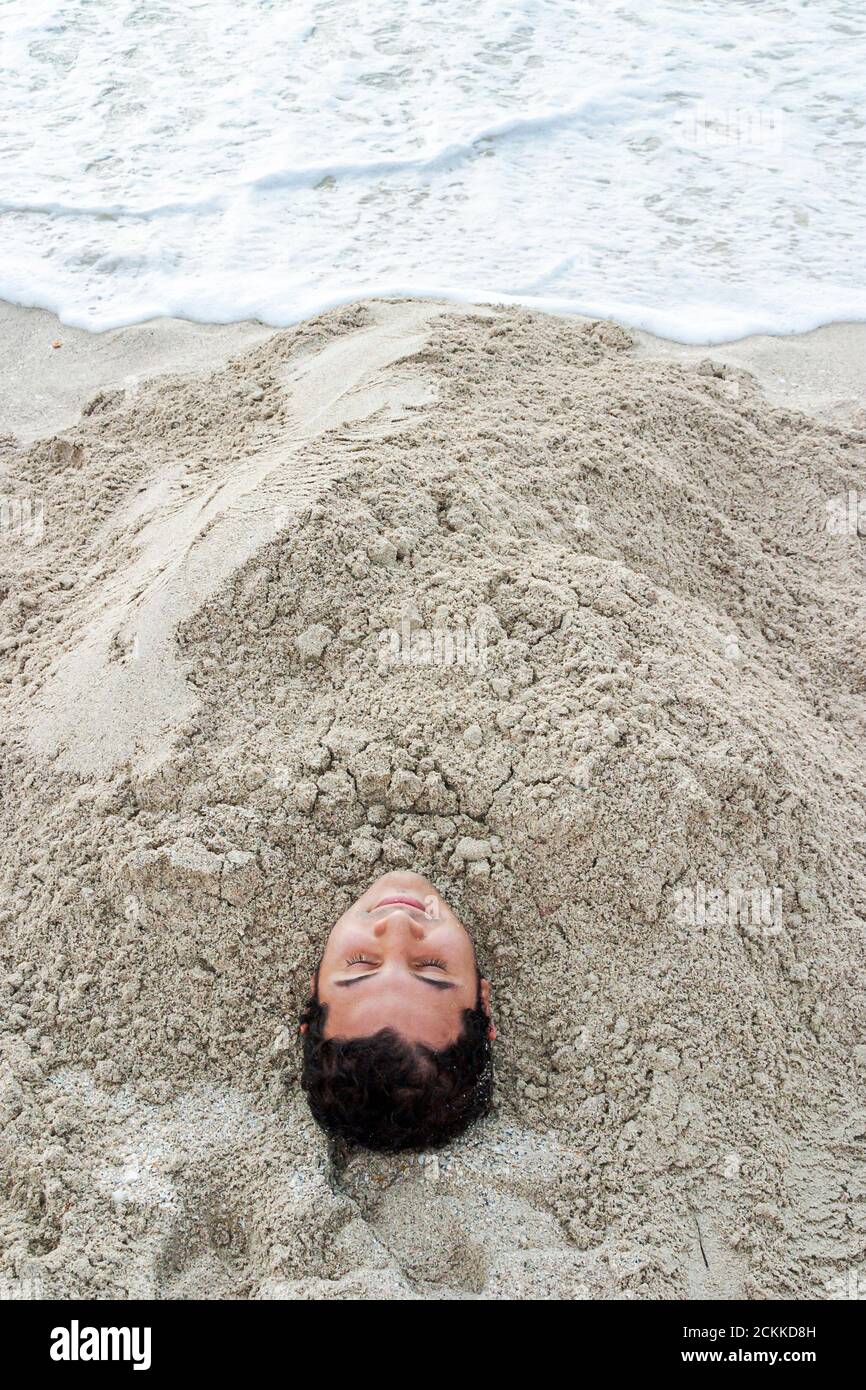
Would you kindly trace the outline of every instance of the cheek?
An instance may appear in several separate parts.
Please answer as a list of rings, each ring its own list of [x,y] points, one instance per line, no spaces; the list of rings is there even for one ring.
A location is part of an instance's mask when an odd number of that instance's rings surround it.
[[[322,958],[323,965],[331,965],[336,962],[341,964],[347,955],[352,953],[351,948],[358,949],[359,933],[356,925],[349,917],[340,920],[331,931],[326,942]]]

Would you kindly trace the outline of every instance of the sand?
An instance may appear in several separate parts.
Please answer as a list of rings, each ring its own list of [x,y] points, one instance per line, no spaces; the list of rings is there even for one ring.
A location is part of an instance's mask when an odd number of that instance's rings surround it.
[[[0,874],[0,1290],[10,1297],[396,1298],[834,1298],[866,1287],[864,749],[864,552],[848,499],[865,491],[861,328],[844,324],[799,338],[689,350],[597,323],[505,309],[378,301],[344,307],[289,331],[162,324],[91,340],[21,311],[6,316],[0,456],[0,669],[3,859]],[[455,1145],[422,1157],[335,1153],[310,1119],[298,1084],[297,1013],[328,928],[344,906],[386,866],[427,872],[463,914],[491,982],[498,1028],[496,1111]]]

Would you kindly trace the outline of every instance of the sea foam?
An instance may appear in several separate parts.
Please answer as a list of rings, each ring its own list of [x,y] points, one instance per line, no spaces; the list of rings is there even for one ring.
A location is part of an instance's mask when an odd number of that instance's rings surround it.
[[[0,223],[3,239],[0,297],[52,309],[67,323],[100,330],[167,313],[210,322],[255,317],[279,326],[364,295],[428,295],[606,316],[681,340],[714,342],[753,333],[805,330],[835,319],[866,319],[862,190],[866,148],[860,96],[865,15],[856,0],[650,0],[616,5],[575,0],[280,0],[103,0],[6,0],[0,15]]]

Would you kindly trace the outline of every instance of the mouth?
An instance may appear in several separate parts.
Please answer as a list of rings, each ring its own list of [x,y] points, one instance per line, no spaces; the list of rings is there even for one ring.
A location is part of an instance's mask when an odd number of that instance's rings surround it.
[[[425,912],[425,904],[416,898],[403,894],[386,897],[379,901],[375,906],[373,910],[386,906],[397,905],[406,906],[422,912]]]

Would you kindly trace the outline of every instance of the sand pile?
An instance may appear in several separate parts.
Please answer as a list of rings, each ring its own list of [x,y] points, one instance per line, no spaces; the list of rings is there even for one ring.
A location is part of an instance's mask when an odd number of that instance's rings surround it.
[[[767,405],[747,371],[640,358],[623,330],[508,310],[459,312],[430,304],[372,303],[345,309],[275,336],[218,372],[97,397],[74,428],[25,449],[5,442],[0,493],[40,501],[43,529],[5,537],[0,584],[3,805],[0,1281],[53,1296],[418,1297],[826,1297],[864,1263],[864,1166],[864,579],[862,539],[828,530],[826,502],[862,485],[864,434]],[[456,1145],[424,1160],[333,1154],[309,1118],[297,1081],[296,1016],[329,925],[379,871],[401,864],[429,874],[464,916],[492,985],[499,1032],[496,1113]]]

